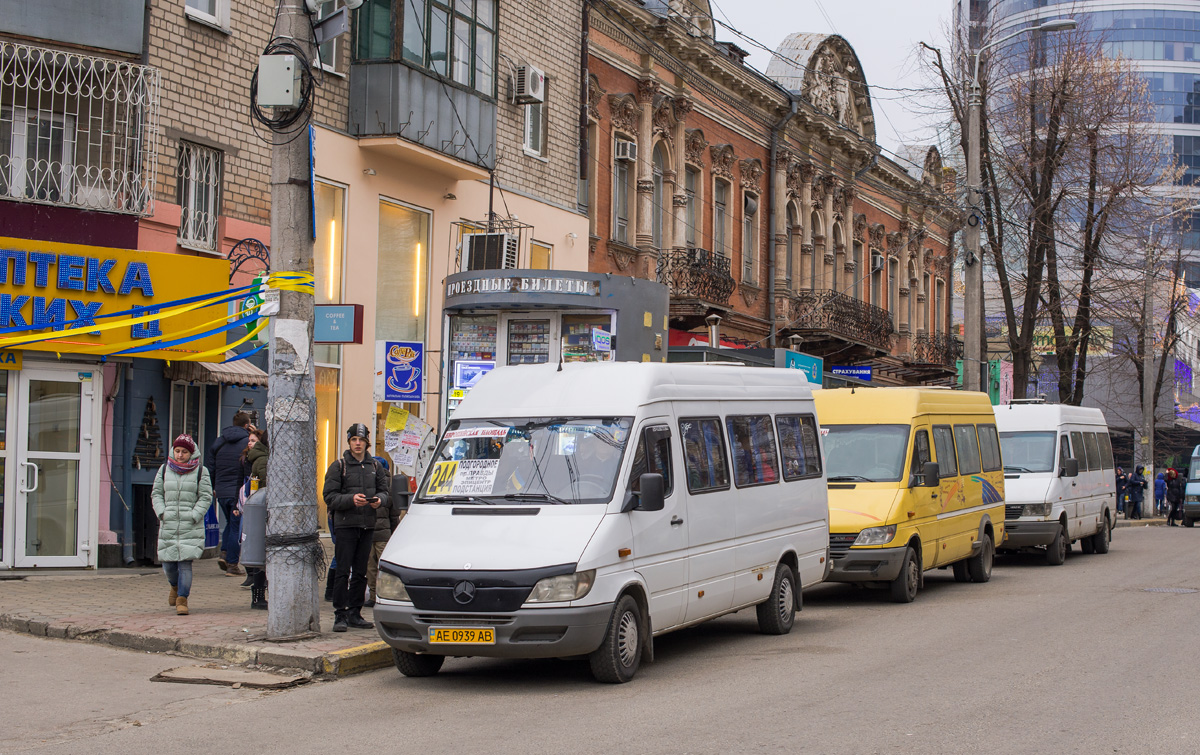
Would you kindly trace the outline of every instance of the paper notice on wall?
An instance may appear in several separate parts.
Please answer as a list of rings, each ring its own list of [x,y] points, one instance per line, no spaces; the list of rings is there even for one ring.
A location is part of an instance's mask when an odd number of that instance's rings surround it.
[[[400,446],[393,450],[388,450],[397,469],[410,468],[415,465],[417,448],[411,447]]]
[[[453,493],[457,495],[491,495],[498,468],[499,459],[472,459],[459,461],[457,469],[452,486]]]
[[[398,432],[403,431],[408,421],[410,412],[394,405],[391,405],[386,418],[386,430],[389,432]]]
[[[394,454],[397,449],[401,447],[401,443],[403,432],[386,429],[384,435],[384,450],[390,454]]]

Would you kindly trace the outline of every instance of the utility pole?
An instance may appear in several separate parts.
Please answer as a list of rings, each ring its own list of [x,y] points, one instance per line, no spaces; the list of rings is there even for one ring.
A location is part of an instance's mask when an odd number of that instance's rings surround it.
[[[316,400],[312,342],[314,303],[313,294],[284,290],[280,292],[279,313],[271,319],[268,395],[266,413],[271,451],[268,462],[266,568],[270,589],[267,632],[270,639],[285,638],[320,631],[317,565],[320,551],[317,516],[315,414]],[[302,134],[275,134],[271,157],[271,272],[313,272],[313,242],[311,226],[311,176],[309,128],[304,124]],[[279,5],[276,35],[307,48],[312,34],[310,20],[300,0],[292,0]]]

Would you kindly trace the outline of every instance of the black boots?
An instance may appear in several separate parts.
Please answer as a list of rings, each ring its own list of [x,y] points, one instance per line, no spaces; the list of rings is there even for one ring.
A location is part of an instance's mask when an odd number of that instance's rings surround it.
[[[335,570],[333,568],[329,568],[327,572],[327,578],[324,596],[324,600],[327,602],[332,602],[333,597]]]
[[[251,591],[252,598],[251,609],[267,610],[268,606],[266,595],[266,588],[267,584],[265,570],[256,570],[250,577],[252,578]]]
[[[348,628],[347,621],[347,611],[336,611],[334,623],[332,629],[333,632],[346,632]]]
[[[375,625],[371,622],[364,620],[360,613],[360,609],[350,609],[347,611],[346,622],[349,627],[357,629],[373,629]]]

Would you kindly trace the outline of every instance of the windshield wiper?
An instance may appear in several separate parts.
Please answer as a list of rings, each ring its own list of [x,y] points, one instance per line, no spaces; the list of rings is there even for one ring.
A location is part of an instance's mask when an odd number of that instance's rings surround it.
[[[1021,473],[1030,473],[1033,471],[1023,466],[1011,465],[1004,465],[1004,471],[1011,471]]]
[[[838,476],[828,477],[827,482],[837,482],[860,481],[872,482],[872,479],[860,475],[840,475]]]
[[[557,504],[566,505],[570,505],[570,502],[548,493],[509,493],[502,496],[507,500],[532,500],[549,501]]]
[[[441,495],[432,498],[418,499],[418,502],[427,501],[431,500],[437,503],[466,502],[473,502],[491,505],[493,502],[479,497],[466,495]]]

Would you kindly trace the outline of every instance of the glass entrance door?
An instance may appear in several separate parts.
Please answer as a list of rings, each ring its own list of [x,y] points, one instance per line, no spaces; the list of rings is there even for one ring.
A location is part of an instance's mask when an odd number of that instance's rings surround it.
[[[15,567],[88,566],[91,505],[90,494],[94,380],[101,372],[27,368],[20,373],[17,393],[16,426],[8,428],[9,445],[16,445],[9,459],[10,473],[15,479],[13,505],[15,509],[14,562]]]

